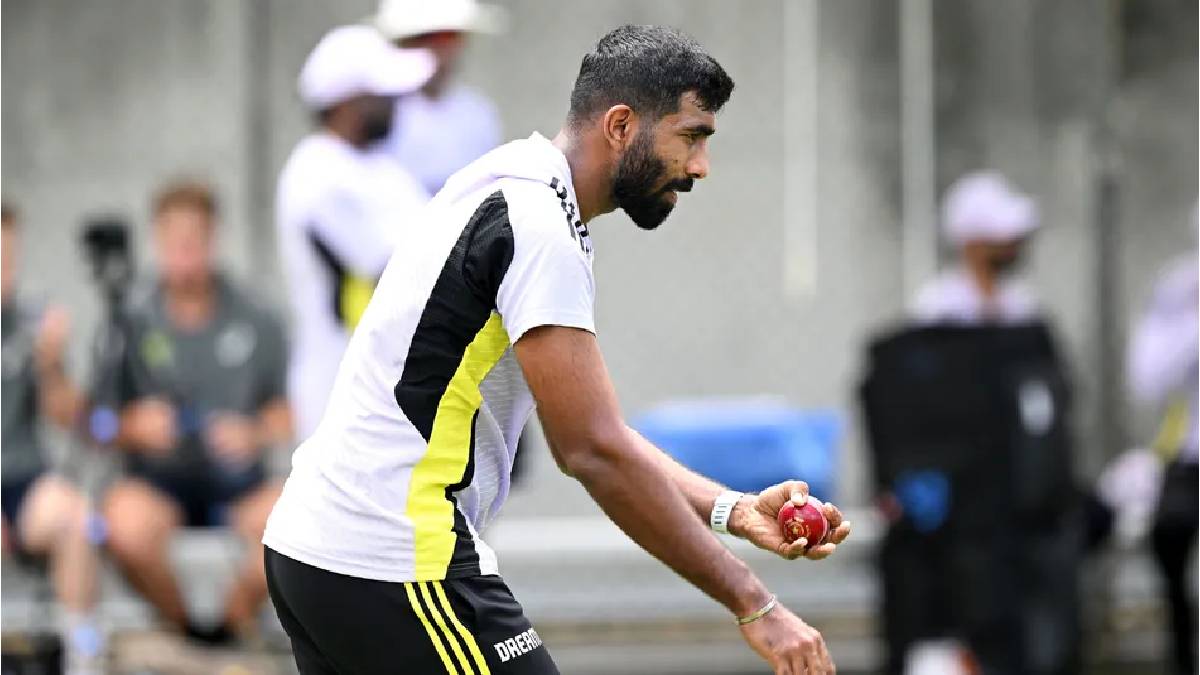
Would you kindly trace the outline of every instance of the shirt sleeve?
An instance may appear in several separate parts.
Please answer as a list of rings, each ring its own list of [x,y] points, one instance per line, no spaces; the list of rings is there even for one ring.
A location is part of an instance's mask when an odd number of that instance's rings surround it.
[[[1195,267],[1180,273],[1166,275],[1159,281],[1148,309],[1135,328],[1129,347],[1128,366],[1128,379],[1133,394],[1141,402],[1153,404],[1160,403],[1185,386],[1197,369],[1197,345],[1200,340],[1200,322],[1197,318],[1197,290]]]
[[[497,307],[511,342],[515,343],[530,329],[545,325],[573,327],[595,333],[594,314],[594,281],[590,256],[562,214],[547,213],[535,222],[514,221],[514,256],[497,293]]]

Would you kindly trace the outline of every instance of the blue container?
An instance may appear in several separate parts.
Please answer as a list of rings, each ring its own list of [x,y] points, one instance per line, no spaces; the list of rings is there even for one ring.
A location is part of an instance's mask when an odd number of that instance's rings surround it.
[[[836,482],[837,454],[842,428],[839,416],[833,411],[809,411],[793,408],[774,400],[741,399],[726,401],[699,400],[673,403],[658,407],[635,420],[634,427],[644,436],[690,469],[739,491],[757,491],[787,479],[806,480],[813,495],[824,501],[833,501]]]

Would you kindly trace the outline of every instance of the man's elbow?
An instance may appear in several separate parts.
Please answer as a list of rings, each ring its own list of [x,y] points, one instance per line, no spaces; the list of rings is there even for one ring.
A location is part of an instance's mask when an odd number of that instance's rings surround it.
[[[553,454],[561,472],[585,484],[598,480],[604,480],[624,460],[628,457],[628,440],[619,428],[599,433],[594,433],[568,443],[552,444]]]

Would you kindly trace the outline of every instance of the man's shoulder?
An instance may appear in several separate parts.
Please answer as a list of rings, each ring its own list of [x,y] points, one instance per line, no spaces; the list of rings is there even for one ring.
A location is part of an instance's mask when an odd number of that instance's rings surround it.
[[[565,196],[565,189],[554,185],[532,180],[515,178],[504,178],[496,182],[496,189],[502,193],[515,227],[539,230],[551,227],[565,226],[572,218],[574,209]]]
[[[279,188],[283,193],[281,197],[295,198],[308,195],[329,185],[335,185],[346,178],[345,173],[354,163],[354,157],[341,143],[323,134],[311,134],[298,142],[288,157],[279,175]]]

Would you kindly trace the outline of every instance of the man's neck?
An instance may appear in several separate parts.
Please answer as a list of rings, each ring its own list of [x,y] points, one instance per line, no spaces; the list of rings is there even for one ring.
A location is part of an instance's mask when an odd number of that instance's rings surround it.
[[[168,317],[173,325],[185,331],[197,331],[208,325],[215,313],[216,307],[216,287],[214,278],[210,275],[204,282],[186,286],[164,286],[164,304]]]
[[[430,100],[437,101],[445,94],[448,89],[448,81],[441,80],[435,76],[425,84],[420,91],[421,95]]]
[[[611,181],[609,168],[594,158],[601,154],[588,148],[586,139],[579,139],[563,129],[555,137],[552,142],[565,156],[570,168],[572,181],[579,209],[581,221],[586,224],[595,217],[610,212],[615,209],[611,196]]]
[[[990,300],[997,294],[997,281],[996,277],[986,265],[981,264],[969,265],[967,271],[981,295],[986,300]]]

